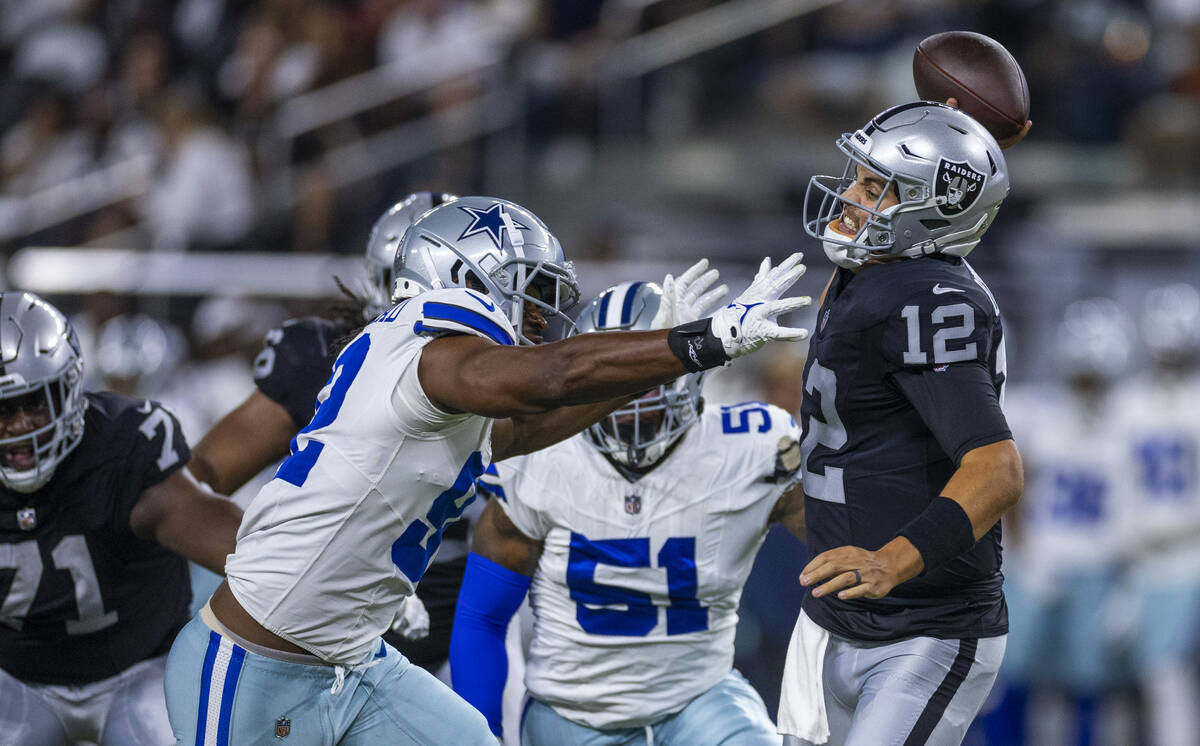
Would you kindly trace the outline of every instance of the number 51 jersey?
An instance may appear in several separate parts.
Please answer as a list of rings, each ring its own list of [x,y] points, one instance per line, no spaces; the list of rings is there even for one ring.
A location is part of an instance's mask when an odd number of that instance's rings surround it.
[[[874,551],[888,543],[942,491],[966,451],[1011,437],[999,403],[1006,370],[1000,313],[992,295],[966,261],[936,255],[869,266],[856,273],[840,269],[818,314],[804,377],[802,450],[808,548],[814,555],[846,544]],[[802,607],[813,621],[844,638],[881,641],[924,635],[949,639],[992,636],[1007,633],[1007,612],[1002,592],[999,522],[971,549],[943,565],[896,587],[885,598],[848,600],[806,595]]]
[[[530,589],[535,628],[526,669],[526,686],[531,694],[570,720],[594,728],[640,727],[677,712],[731,671],[739,599],[778,497],[793,480],[798,461],[797,427],[791,415],[776,407],[755,402],[706,411],[658,467],[631,483],[579,435],[539,452],[498,463],[501,505],[518,529],[544,546]]]

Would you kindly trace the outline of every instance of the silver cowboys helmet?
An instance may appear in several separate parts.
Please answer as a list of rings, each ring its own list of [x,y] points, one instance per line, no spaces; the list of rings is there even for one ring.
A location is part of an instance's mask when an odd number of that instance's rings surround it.
[[[661,385],[643,397],[636,399],[586,430],[586,440],[599,451],[618,463],[631,468],[645,468],[660,461],[668,450],[697,420],[702,409],[701,394],[703,373],[691,373],[676,379],[673,383]],[[576,322],[577,333],[632,330],[648,331],[661,303],[662,291],[658,284],[645,282],[627,282],[607,289],[585,307]]]
[[[1091,298],[1074,302],[1068,306],[1056,332],[1055,347],[1061,372],[1067,377],[1078,378],[1085,377],[1111,381],[1122,374],[1130,364],[1132,355],[1133,326],[1129,315],[1122,306],[1109,298]]]
[[[416,192],[409,195],[389,208],[373,225],[368,241],[364,260],[367,279],[367,302],[366,315],[374,317],[391,307],[391,298],[394,281],[394,267],[396,251],[405,232],[417,218],[432,208],[457,199],[456,195],[439,192]]]
[[[30,431],[11,435],[12,428],[0,432],[0,484],[17,492],[32,493],[48,483],[57,467],[82,439],[86,406],[82,388],[83,363],[76,334],[65,316],[55,308],[34,294],[25,292],[0,293],[0,416],[11,426],[19,408],[27,420],[33,412],[47,413],[49,422]]]
[[[396,303],[428,290],[455,287],[474,287],[507,308],[509,318],[522,344],[535,344],[524,335],[523,323],[526,302],[535,305],[548,323],[560,322],[568,327],[572,325],[566,312],[578,301],[578,289],[573,264],[565,259],[560,243],[539,218],[527,209],[506,200],[476,196],[461,198],[434,208],[421,216],[404,235],[395,255],[392,302]]]
[[[1200,294],[1194,286],[1182,282],[1151,290],[1145,297],[1143,313],[1141,317],[1142,337],[1155,360],[1161,363],[1181,365],[1194,364],[1200,357]]]
[[[843,134],[835,144],[849,158],[841,177],[812,176],[805,197],[804,220],[806,232],[821,241],[828,257],[841,267],[856,268],[872,257],[892,256],[915,257],[936,253],[964,257],[975,247],[995,217],[1010,187],[1005,159],[997,142],[976,120],[956,109],[933,102],[918,102],[893,107],[879,114],[857,132]],[[864,168],[882,177],[887,183],[875,204],[861,204],[843,195],[855,182],[858,168]],[[863,226],[852,226],[855,235],[836,229],[846,203],[855,205],[868,216]],[[882,204],[890,191],[899,199],[898,204],[884,208]]]

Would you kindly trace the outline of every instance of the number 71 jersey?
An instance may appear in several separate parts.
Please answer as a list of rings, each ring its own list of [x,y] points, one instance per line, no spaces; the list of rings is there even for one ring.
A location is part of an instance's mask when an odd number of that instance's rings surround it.
[[[753,402],[730,407],[710,408],[655,469],[631,483],[579,435],[535,454],[498,463],[502,507],[519,529],[544,547],[530,590],[535,614],[534,635],[526,670],[526,684],[531,694],[574,722],[597,728],[639,727],[676,712],[731,671],[739,599],[778,497],[793,481],[798,462],[797,427],[791,415],[776,407]]]

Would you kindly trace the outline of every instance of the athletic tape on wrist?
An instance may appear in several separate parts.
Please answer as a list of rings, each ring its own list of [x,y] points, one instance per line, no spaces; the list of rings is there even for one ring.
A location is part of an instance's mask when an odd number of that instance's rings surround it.
[[[668,344],[672,352],[683,364],[689,372],[697,372],[721,366],[728,362],[729,358],[720,339],[711,333],[711,319],[706,318],[671,328],[668,335]]]
[[[907,538],[922,556],[924,566],[921,575],[925,575],[971,549],[975,543],[974,530],[969,518],[959,503],[945,496],[938,496],[917,516],[901,529],[898,535]]]

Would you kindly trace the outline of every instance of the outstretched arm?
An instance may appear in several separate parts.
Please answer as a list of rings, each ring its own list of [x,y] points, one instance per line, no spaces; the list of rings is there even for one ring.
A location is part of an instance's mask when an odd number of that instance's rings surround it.
[[[226,497],[216,495],[203,489],[184,467],[173,472],[163,481],[144,490],[130,513],[130,527],[137,537],[153,541],[214,572],[223,575],[226,557],[234,551],[237,531],[242,517],[242,510]]]
[[[516,416],[496,421],[492,433],[492,461],[496,462],[516,456],[541,450],[582,431],[628,403],[634,395],[627,395],[591,404],[563,407],[541,414]]]
[[[751,285],[735,301],[708,318],[662,331],[585,334],[555,343],[530,347],[500,346],[478,337],[460,336],[445,337],[429,343],[422,352],[417,373],[425,393],[436,406],[448,412],[470,412],[494,418],[539,414],[558,407],[599,402],[637,393],[672,380],[685,373],[713,368],[757,349],[770,340],[799,340],[807,337],[807,331],[779,326],[774,318],[809,304],[810,298],[779,298],[804,272],[800,254],[794,254],[775,268],[766,259]]]
[[[473,543],[457,605],[450,646],[450,661],[454,690],[485,715],[495,735],[501,735],[501,703],[508,666],[505,648],[505,637],[509,621],[523,600],[542,551],[542,542],[531,539],[520,532],[493,499],[487,505],[474,531]]]
[[[236,491],[259,472],[288,454],[290,441],[297,428],[287,410],[257,389],[240,405],[217,422],[192,450],[189,468],[198,480],[210,486],[216,492],[227,495]]]

